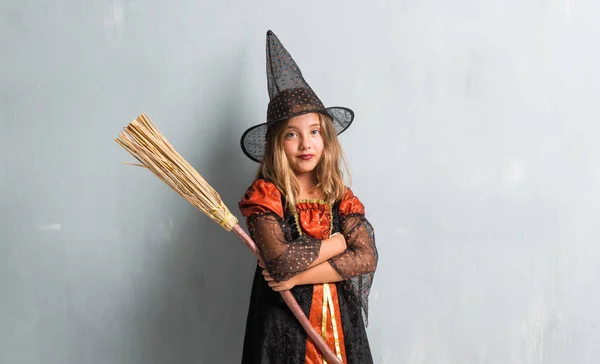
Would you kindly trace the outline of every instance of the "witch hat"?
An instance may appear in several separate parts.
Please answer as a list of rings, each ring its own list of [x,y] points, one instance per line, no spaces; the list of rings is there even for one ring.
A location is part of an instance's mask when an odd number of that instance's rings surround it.
[[[267,130],[277,122],[283,121],[295,116],[312,112],[318,112],[328,114],[332,117],[335,130],[338,135],[347,129],[354,119],[354,111],[344,107],[325,107],[313,90],[304,79],[298,66],[273,32],[269,30],[266,37],[266,62],[268,90],[270,99],[267,112],[267,122],[253,126],[245,131],[241,138],[241,147],[246,156],[255,161],[260,162],[264,154]]]

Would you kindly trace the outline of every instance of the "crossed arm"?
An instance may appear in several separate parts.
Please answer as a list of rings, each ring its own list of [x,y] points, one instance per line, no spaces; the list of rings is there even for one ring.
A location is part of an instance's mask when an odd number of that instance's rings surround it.
[[[340,274],[327,262],[324,262],[307,269],[299,273],[287,280],[278,282],[274,281],[266,269],[263,269],[263,276],[273,290],[278,291],[288,290],[297,285],[328,283],[332,283],[342,281],[344,280]]]
[[[377,255],[372,227],[362,214],[353,214],[343,218],[340,227],[341,233],[332,235],[329,239],[319,240],[306,236],[293,240],[285,239],[285,225],[272,217],[264,217],[256,219],[250,224],[250,230],[262,253],[267,266],[263,270],[264,278],[275,291],[288,290],[296,285],[330,283],[346,280],[354,277],[373,272],[377,264]]]

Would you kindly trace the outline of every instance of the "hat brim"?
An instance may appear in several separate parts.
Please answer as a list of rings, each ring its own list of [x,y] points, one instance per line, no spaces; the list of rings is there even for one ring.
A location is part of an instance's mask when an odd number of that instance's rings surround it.
[[[243,134],[240,140],[241,149],[247,157],[256,162],[260,163],[264,154],[264,150],[266,142],[267,123],[263,123],[254,126],[246,130]],[[354,113],[351,109],[343,107],[329,107],[322,110],[313,110],[287,116],[284,120],[286,120],[292,117],[312,112],[316,112],[327,113],[332,117],[337,136],[342,133],[351,125],[354,120]]]

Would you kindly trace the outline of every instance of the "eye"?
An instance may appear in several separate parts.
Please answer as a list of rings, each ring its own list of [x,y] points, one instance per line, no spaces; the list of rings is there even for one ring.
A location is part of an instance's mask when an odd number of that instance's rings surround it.
[[[311,133],[312,135],[316,135],[320,134],[320,130],[319,129],[315,129],[311,131]]]
[[[292,138],[297,136],[297,133],[295,131],[291,131],[285,134],[285,138]]]

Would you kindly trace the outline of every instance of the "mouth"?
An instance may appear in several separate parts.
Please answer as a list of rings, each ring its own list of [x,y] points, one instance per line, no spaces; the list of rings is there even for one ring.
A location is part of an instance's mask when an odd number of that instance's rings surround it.
[[[302,154],[297,157],[303,160],[309,160],[313,158],[315,156],[311,154]]]

